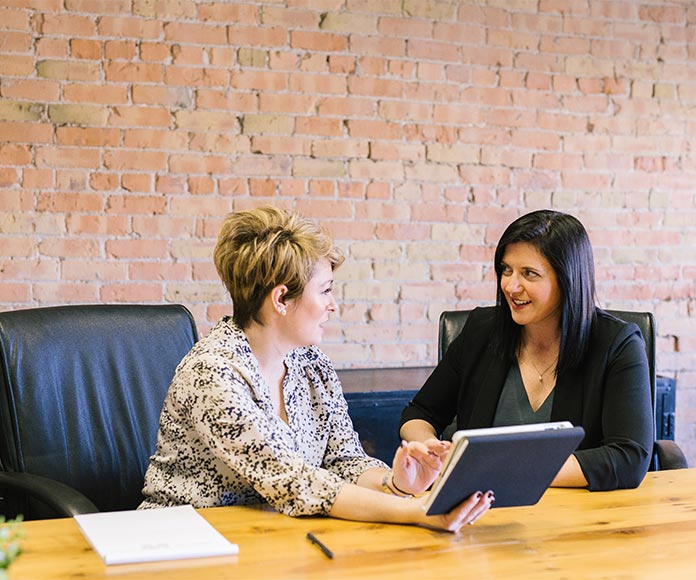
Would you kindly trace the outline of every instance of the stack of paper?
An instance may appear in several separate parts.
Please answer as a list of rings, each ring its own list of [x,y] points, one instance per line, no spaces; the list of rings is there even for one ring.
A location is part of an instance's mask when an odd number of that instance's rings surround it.
[[[237,555],[239,550],[237,545],[231,543],[212,526],[190,505],[163,508],[77,515],[75,519],[83,534],[107,565],[149,562],[166,560]]]

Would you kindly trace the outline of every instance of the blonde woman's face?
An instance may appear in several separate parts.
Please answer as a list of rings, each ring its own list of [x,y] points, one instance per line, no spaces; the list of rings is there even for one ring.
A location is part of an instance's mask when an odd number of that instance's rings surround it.
[[[333,273],[329,259],[320,259],[317,263],[312,277],[307,284],[301,296],[288,302],[287,310],[288,332],[292,334],[291,341],[297,346],[306,346],[320,343],[322,339],[324,330],[323,326],[329,319],[331,313],[337,311],[337,304],[332,294],[333,284]]]

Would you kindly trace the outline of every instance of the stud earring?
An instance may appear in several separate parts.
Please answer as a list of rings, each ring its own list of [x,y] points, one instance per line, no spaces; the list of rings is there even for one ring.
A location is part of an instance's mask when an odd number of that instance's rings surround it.
[[[286,316],[287,312],[287,311],[285,307],[282,307],[279,311],[279,312],[282,316]]]

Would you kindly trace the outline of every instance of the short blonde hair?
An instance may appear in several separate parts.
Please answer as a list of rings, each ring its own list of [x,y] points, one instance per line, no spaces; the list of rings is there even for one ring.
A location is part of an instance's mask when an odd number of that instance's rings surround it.
[[[286,299],[292,299],[300,296],[311,278],[317,261],[322,258],[328,259],[333,270],[345,259],[334,245],[331,235],[313,221],[271,206],[256,209],[229,214],[226,218],[220,231],[214,253],[214,261],[219,275],[228,291],[233,303],[233,321],[243,329],[253,320],[261,324],[260,313],[263,302],[274,287],[284,284],[287,288]]]

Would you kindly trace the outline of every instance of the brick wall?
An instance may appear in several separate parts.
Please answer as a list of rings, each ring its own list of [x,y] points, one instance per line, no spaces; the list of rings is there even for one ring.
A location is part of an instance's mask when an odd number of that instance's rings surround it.
[[[2,0],[0,14],[0,309],[82,302],[182,302],[193,311],[203,334],[229,307],[211,263],[211,248],[225,213],[269,202],[299,210],[331,228],[349,258],[337,273],[340,320],[332,324],[325,347],[339,367],[433,365],[437,318],[441,310],[490,303],[495,295],[490,259],[501,231],[516,215],[546,206],[574,213],[588,226],[595,247],[600,299],[605,307],[653,310],[659,320],[658,372],[678,378],[677,438],[696,465],[696,140],[696,8],[691,1],[579,0],[282,0],[235,2],[192,0]]]

